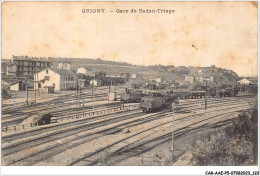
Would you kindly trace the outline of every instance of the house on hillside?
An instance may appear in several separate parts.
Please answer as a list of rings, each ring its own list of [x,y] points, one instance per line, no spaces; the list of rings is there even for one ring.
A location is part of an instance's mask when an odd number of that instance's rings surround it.
[[[137,77],[137,75],[138,74],[135,73],[131,74],[131,78],[134,79],[138,78]]]
[[[163,79],[158,77],[158,78],[153,79],[158,83],[164,82],[163,81]]]
[[[95,71],[94,73],[93,69],[85,67],[81,67],[77,69],[77,73],[80,74],[82,74],[87,76],[94,77],[95,75]]]
[[[188,83],[192,84],[196,82],[204,82],[206,81],[213,82],[214,80],[213,76],[207,75],[202,76],[200,75],[185,75],[185,81],[190,82]]]
[[[127,81],[129,80],[130,76],[130,74],[128,73],[123,73],[122,72],[121,77]]]
[[[111,78],[122,78],[122,75],[119,73],[108,73],[107,72],[106,77]]]
[[[193,84],[195,81],[195,77],[192,75],[185,75],[185,81],[190,82],[188,83]]]
[[[238,83],[239,84],[245,85],[250,84],[251,84],[253,83],[249,80],[244,78],[244,79],[239,80]]]
[[[36,89],[46,90],[54,88],[54,91],[69,90],[76,89],[77,83],[77,77],[75,73],[71,71],[65,69],[49,68],[47,69],[45,69],[34,75],[34,80],[36,80]]]
[[[60,62],[58,65],[57,69],[58,67],[58,69],[71,70],[71,63],[69,62]]]
[[[201,69],[197,71],[198,74],[202,74],[203,72],[203,70]]]

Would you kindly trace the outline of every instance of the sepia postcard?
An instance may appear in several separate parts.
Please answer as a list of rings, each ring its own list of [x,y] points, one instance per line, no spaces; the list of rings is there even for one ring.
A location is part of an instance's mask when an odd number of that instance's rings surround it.
[[[103,166],[125,166],[129,170],[134,166],[157,166],[146,170],[144,174],[151,174],[153,168],[159,169],[165,166],[173,173],[177,169],[179,174],[228,175],[259,175],[258,162],[258,1],[134,1],[94,2],[48,1],[44,2],[30,1],[4,1],[1,5],[1,166],[18,175],[23,174],[12,166],[96,166],[97,170]],[[218,171],[206,167],[188,174],[188,169],[180,166],[254,166],[225,170],[218,167]],[[85,167],[85,171],[94,167]]]

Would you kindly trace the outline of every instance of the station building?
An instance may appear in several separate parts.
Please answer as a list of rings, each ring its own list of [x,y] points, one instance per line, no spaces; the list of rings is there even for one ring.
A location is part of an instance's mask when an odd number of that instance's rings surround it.
[[[34,84],[34,88],[39,89],[45,90],[47,91],[49,89],[54,89],[54,91],[68,90],[72,90],[76,89],[77,85],[77,77],[75,73],[71,71],[65,69],[49,68],[47,69],[45,69],[34,75],[34,79],[36,82],[36,88]]]

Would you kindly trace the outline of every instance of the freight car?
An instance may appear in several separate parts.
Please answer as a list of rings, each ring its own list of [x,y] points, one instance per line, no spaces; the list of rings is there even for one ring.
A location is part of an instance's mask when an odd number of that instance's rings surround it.
[[[238,94],[238,90],[237,89],[233,87],[234,88],[229,88],[223,89],[216,91],[217,96],[220,97],[229,97],[233,96],[233,97],[237,95]]]
[[[120,100],[122,102],[140,102],[141,98],[141,94],[139,93],[123,93],[122,95],[121,93]]]
[[[147,113],[156,111],[162,109],[164,106],[165,101],[163,97],[156,97],[151,96],[147,97],[143,97],[141,98],[140,107],[143,111],[143,112],[147,112]]]
[[[200,98],[205,97],[205,91],[191,91],[191,98]]]
[[[258,84],[251,84],[247,85],[247,88],[248,92],[253,93],[257,93],[258,91]]]

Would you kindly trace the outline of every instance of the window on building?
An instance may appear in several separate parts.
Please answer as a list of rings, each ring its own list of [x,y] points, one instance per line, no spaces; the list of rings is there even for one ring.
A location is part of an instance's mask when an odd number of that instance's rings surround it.
[[[38,83],[38,88],[41,88],[41,83]]]
[[[31,67],[31,70],[33,70],[33,67]]]
[[[50,80],[50,76],[44,76],[44,78],[47,82],[48,81]]]
[[[48,70],[46,70],[46,74],[48,74]]]

